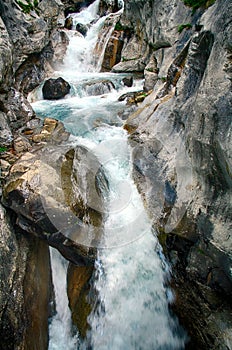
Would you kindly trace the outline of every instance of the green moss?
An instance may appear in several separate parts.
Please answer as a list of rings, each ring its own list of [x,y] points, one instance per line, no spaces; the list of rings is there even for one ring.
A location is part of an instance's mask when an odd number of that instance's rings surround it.
[[[185,29],[191,29],[192,27],[193,26],[189,23],[185,23],[187,24],[182,24],[178,26],[178,33],[180,33]]]
[[[119,31],[123,31],[128,33],[126,34],[131,33],[131,34],[133,33],[133,29],[131,27],[123,25],[122,24],[120,21],[118,21],[115,26],[114,30]]]
[[[0,153],[5,153],[3,152],[7,151],[7,147],[3,146],[0,146]]]
[[[202,255],[206,255],[206,253],[200,248],[198,248],[198,253]]]
[[[121,62],[133,61],[134,60],[138,60],[138,57],[128,59],[123,56],[121,60],[123,61]]]
[[[215,1],[216,0],[182,0],[186,6],[188,6],[192,8],[193,10],[194,11],[201,7],[203,7],[207,8],[212,5]]]
[[[150,72],[154,72],[155,71],[151,68],[146,68],[146,71]]]
[[[122,31],[123,29],[123,27],[121,23],[120,22],[119,20],[116,24],[114,29],[117,31]]]

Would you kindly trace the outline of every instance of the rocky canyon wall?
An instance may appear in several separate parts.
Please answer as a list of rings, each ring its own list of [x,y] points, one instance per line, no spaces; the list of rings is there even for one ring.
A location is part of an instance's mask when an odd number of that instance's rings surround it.
[[[1,244],[1,256],[0,281],[1,285],[0,302],[0,321],[1,349],[46,349],[48,345],[48,320],[54,310],[51,305],[54,305],[49,249],[49,245],[58,249],[63,256],[77,266],[88,266],[85,271],[92,271],[96,255],[96,249],[87,248],[75,242],[75,235],[79,234],[77,215],[81,219],[86,215],[89,225],[95,228],[95,239],[100,240],[102,216],[100,212],[87,207],[83,198],[87,198],[89,202],[95,202],[95,207],[102,208],[103,204],[98,194],[96,201],[96,191],[87,190],[85,184],[91,182],[89,172],[84,175],[82,170],[89,161],[87,169],[101,168],[94,157],[84,149],[59,146],[68,139],[69,135],[61,122],[48,118],[43,121],[37,118],[27,99],[28,94],[56,69],[62,61],[69,41],[64,26],[64,14],[78,10],[94,1],[42,1],[35,2],[0,1],[0,24],[1,28],[0,47],[0,104],[1,196],[1,224],[0,228]],[[47,199],[52,202],[59,222],[53,223],[52,216],[46,208]],[[107,180],[103,172],[99,172],[98,184],[100,193],[103,188],[107,187]],[[76,309],[76,295],[70,294],[71,309]],[[87,314],[79,315],[80,322],[86,323]],[[69,226],[69,238],[61,232]],[[81,283],[79,279],[79,288],[81,291]],[[86,246],[92,246],[89,241]],[[76,176],[82,172],[82,176]]]
[[[0,41],[0,135],[1,157],[1,187],[10,168],[23,153],[32,148],[32,143],[28,141],[21,128],[25,129],[36,128],[41,124],[35,119],[35,115],[26,98],[27,94],[44,79],[47,73],[57,61],[56,53],[60,46],[65,47],[67,40],[64,34],[58,29],[60,21],[64,20],[63,5],[60,1],[40,1],[29,11],[18,2],[9,0],[10,1],[0,1],[0,28],[1,32]],[[0,258],[1,262],[0,275],[1,284],[0,303],[0,319],[1,349],[46,349],[48,345],[48,321],[51,297],[51,284],[50,261],[48,245],[45,241],[32,236],[19,227],[15,214],[10,210],[1,207],[1,224],[0,228],[1,242],[1,253]]]
[[[232,267],[231,212],[231,156],[232,134],[231,130],[232,108],[231,87],[232,73],[232,5],[230,0],[218,0],[194,11],[180,0],[149,1],[137,0],[124,0],[124,12],[117,27],[117,35],[111,43],[111,49],[120,38],[120,53],[111,65],[114,72],[127,72],[144,76],[144,101],[134,108],[125,124],[133,150],[134,178],[147,207],[165,252],[171,263],[173,271],[172,285],[176,293],[176,299],[173,308],[188,331],[192,339],[187,349],[232,349],[231,320]],[[1,287],[0,300],[1,338],[5,349],[33,349],[39,344],[41,349],[47,346],[47,324],[51,284],[49,255],[47,243],[55,246],[75,264],[77,248],[60,235],[56,236],[52,226],[48,236],[44,231],[44,216],[39,205],[40,185],[36,172],[31,171],[39,153],[34,153],[34,143],[45,142],[57,145],[68,137],[60,123],[47,119],[43,125],[36,118],[25,96],[49,74],[62,59],[68,39],[61,27],[64,22],[64,14],[80,8],[92,1],[40,1],[28,11],[13,0],[0,1],[0,142],[5,151],[1,158],[1,182],[18,159],[8,180],[8,189],[4,195],[4,205],[13,209],[1,209]],[[74,198],[68,179],[78,150],[65,153],[65,160],[58,154],[56,159],[66,162],[62,186],[67,189],[68,203],[72,206]],[[84,252],[84,264],[90,260],[90,271],[95,257],[95,252],[90,256]],[[36,313],[34,305],[39,293],[41,314]],[[107,10],[108,1],[101,1],[102,14]],[[102,222],[96,211],[91,218],[95,221]],[[29,236],[34,229],[38,237]],[[33,225],[39,212],[40,221]],[[27,201],[25,208],[20,205]],[[84,208],[79,208],[82,216]],[[57,171],[52,174],[57,178]]]
[[[149,95],[129,117],[124,126],[129,131],[131,144],[134,149],[134,178],[147,206],[164,249],[172,264],[174,276],[173,283],[177,291],[175,310],[189,331],[195,345],[188,345],[200,349],[230,349],[232,345],[231,330],[231,294],[232,290],[231,259],[232,246],[231,231],[231,147],[232,143],[231,134],[232,109],[231,62],[232,29],[231,24],[232,5],[230,1],[217,1],[213,4],[193,10],[181,1],[133,1],[127,0],[123,17],[121,19],[121,26],[124,31],[124,41],[121,62],[113,67],[113,71],[120,72],[143,73],[145,78],[144,89]]]

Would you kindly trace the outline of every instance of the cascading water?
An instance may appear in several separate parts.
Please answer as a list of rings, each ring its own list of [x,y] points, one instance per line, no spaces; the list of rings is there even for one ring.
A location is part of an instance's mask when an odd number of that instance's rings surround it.
[[[32,105],[40,117],[49,116],[62,120],[66,127],[72,134],[69,142],[73,145],[81,145],[87,148],[97,156],[107,175],[109,184],[109,192],[106,196],[106,220],[104,224],[104,234],[101,241],[95,268],[95,280],[93,288],[96,292],[97,298],[88,319],[90,329],[84,341],[77,340],[77,336],[72,336],[70,314],[65,290],[66,286],[65,268],[58,255],[52,252],[52,266],[57,312],[50,325],[50,338],[49,349],[75,349],[116,350],[129,349],[160,350],[183,349],[187,337],[180,328],[176,319],[169,314],[168,305],[173,293],[164,285],[170,271],[164,259],[150,221],[144,209],[141,198],[132,179],[131,172],[132,168],[131,151],[127,141],[127,135],[122,126],[122,122],[118,115],[125,107],[124,102],[119,103],[117,99],[125,90],[121,82],[124,76],[107,73],[97,73],[97,68],[94,70],[88,58],[96,45],[99,31],[106,17],[98,19],[90,28],[85,38],[70,31],[70,43],[65,62],[57,74],[62,75],[72,85],[71,94],[67,98],[57,101],[47,101],[39,100]],[[86,83],[99,81],[99,79],[110,80],[115,88],[97,96],[88,96],[84,88]],[[74,17],[75,21],[90,25],[97,12],[98,0],[89,7]],[[118,14],[112,15],[117,19]]]
[[[71,313],[68,306],[68,300],[66,288],[66,282],[67,266],[68,262],[64,259],[56,249],[50,247],[51,262],[53,281],[55,294],[56,306],[56,314],[53,318],[49,328],[49,333],[50,339],[49,346],[49,350],[72,350],[77,349],[77,342],[78,340],[77,335],[73,336],[71,332]]]

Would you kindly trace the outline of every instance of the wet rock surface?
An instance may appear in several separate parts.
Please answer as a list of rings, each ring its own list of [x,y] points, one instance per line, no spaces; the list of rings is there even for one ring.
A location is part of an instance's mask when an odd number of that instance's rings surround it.
[[[63,0],[62,2],[64,6],[65,10],[64,9],[65,17],[69,16],[68,15],[68,14],[78,12],[82,10],[83,8],[88,7],[92,2],[93,4],[94,0]]]
[[[88,82],[84,84],[83,85],[83,89],[85,92],[87,96],[93,96],[102,95],[108,93],[114,89],[115,89],[114,83],[109,80],[102,80],[100,81],[92,82]]]
[[[77,23],[76,28],[76,30],[84,36],[86,36],[88,29],[89,28],[85,25],[81,23]]]
[[[100,0],[99,7],[99,15],[101,16],[105,16],[106,14],[111,13],[117,12],[121,9],[122,3],[120,1],[116,0],[110,1],[112,0]]]
[[[68,134],[61,127],[61,123],[47,118],[40,133],[28,137],[39,146],[31,146],[30,152],[25,152],[25,146],[19,138],[14,141],[22,155],[11,168],[3,190],[3,203],[17,214],[17,224],[24,230],[48,242],[51,246],[55,247],[69,260],[78,265],[93,265],[96,255],[96,250],[88,247],[100,245],[104,205],[101,195],[102,190],[107,191],[107,180],[101,167],[96,158],[86,149],[78,147],[74,148],[61,142],[67,138]],[[26,146],[30,143],[28,139]]]
[[[1,254],[0,258],[1,262],[0,275],[1,290],[0,295],[0,321],[1,347],[5,349],[17,349],[34,348],[39,347],[45,349],[48,344],[48,324],[51,282],[50,261],[48,247],[44,242],[31,236],[29,238],[27,233],[12,225],[15,219],[0,206],[1,219],[0,236]]]
[[[61,99],[62,98],[69,93],[71,87],[70,87],[69,83],[62,78],[63,77],[60,77],[56,79],[49,78],[51,79],[46,80],[43,86],[42,90],[44,99],[53,100]]]
[[[121,53],[123,45],[124,39],[123,31],[115,30],[114,30],[107,44],[107,46],[105,51],[101,70],[104,71],[110,71],[113,67],[115,65],[119,63],[121,59]]]
[[[91,301],[89,295],[90,286],[91,282],[91,278],[94,270],[93,267],[79,267],[72,264],[69,264],[67,275],[67,288],[70,308],[72,313],[73,324],[76,325],[82,339],[84,339],[89,328],[88,323],[88,317],[92,309]]]

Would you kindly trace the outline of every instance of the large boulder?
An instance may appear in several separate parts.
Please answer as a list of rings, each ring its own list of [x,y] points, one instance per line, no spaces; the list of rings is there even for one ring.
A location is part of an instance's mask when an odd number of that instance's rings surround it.
[[[83,89],[86,95],[89,96],[96,96],[108,93],[112,91],[115,87],[113,83],[109,80],[101,80],[99,81],[88,82],[84,84],[83,85]]]
[[[131,87],[132,87],[133,83],[133,76],[128,76],[124,78],[123,77],[122,81],[124,85],[124,86]]]
[[[108,183],[101,165],[93,154],[84,147],[72,147],[68,144],[63,143],[59,146],[58,141],[50,137],[50,143],[42,149],[35,147],[21,156],[12,167],[3,190],[3,203],[17,214],[17,224],[22,229],[46,241],[50,245],[58,249],[64,257],[77,265],[93,265],[96,257],[96,247],[101,246],[102,232],[102,226],[104,218],[104,209],[103,192],[108,192]],[[40,143],[41,137],[43,143],[49,140],[49,127],[55,135],[57,127],[56,123],[49,123],[37,137]],[[34,141],[36,135],[31,137]]]
[[[49,78],[51,79],[46,80],[43,86],[42,91],[44,99],[53,100],[61,99],[62,98],[69,93],[71,87],[68,82],[67,82],[61,77],[60,77],[56,79]]]

